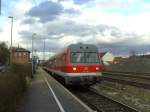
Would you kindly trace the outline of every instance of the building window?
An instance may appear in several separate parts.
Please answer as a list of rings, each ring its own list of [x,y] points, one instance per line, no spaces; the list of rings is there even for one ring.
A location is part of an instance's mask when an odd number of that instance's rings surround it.
[[[24,51],[23,55],[26,56],[26,53]]]
[[[21,53],[19,53],[19,57],[21,57]]]
[[[14,53],[14,56],[17,57],[17,53]]]
[[[25,59],[27,55],[27,54],[24,52],[23,55]]]

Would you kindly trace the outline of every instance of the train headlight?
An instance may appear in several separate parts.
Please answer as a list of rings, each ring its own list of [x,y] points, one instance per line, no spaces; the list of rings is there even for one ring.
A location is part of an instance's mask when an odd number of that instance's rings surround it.
[[[76,69],[76,67],[73,67],[74,72]]]
[[[99,67],[96,67],[96,70],[99,70]]]

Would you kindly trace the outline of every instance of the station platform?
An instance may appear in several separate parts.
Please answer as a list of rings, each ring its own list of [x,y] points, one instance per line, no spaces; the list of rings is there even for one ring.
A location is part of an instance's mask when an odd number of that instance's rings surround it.
[[[22,111],[25,112],[94,112],[90,108],[81,101],[66,89],[58,82],[46,72],[41,68],[39,68],[37,73],[34,78],[31,85],[28,90],[25,96]]]

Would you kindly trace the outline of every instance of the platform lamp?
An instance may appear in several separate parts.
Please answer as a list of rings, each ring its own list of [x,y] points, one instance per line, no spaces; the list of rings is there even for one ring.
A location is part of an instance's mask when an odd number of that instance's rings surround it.
[[[33,33],[32,36],[32,76],[33,78],[34,70],[34,63],[33,60],[34,62],[33,56],[34,58],[33,54],[34,46],[34,38],[36,35],[36,33]]]
[[[12,42],[13,30],[13,18],[15,17],[11,16],[7,17],[11,19],[11,38],[10,51],[10,65],[12,62]]]

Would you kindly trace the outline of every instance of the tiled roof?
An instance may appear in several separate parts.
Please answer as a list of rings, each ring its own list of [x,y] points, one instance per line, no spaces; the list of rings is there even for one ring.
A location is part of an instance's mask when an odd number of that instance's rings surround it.
[[[102,57],[108,52],[101,52],[100,51],[99,56]]]
[[[18,48],[14,47],[13,46],[12,51],[19,52],[29,52],[30,54],[30,51],[26,49],[22,48]]]

